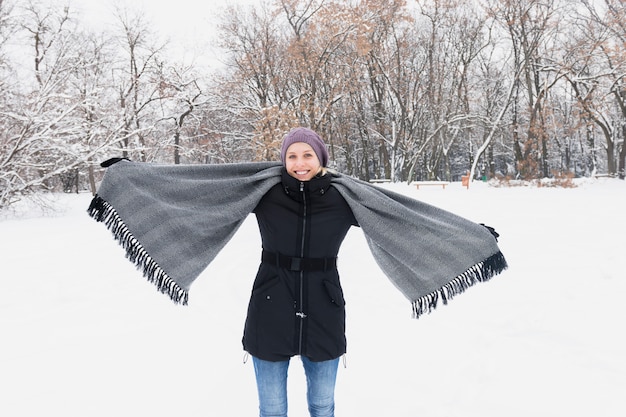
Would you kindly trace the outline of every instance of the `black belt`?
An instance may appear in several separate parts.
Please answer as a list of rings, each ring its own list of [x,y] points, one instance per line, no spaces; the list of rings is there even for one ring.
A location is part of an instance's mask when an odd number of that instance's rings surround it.
[[[302,258],[286,256],[278,253],[269,252],[263,249],[262,256],[262,262],[287,269],[293,271],[323,271],[336,268],[336,264],[337,258]]]

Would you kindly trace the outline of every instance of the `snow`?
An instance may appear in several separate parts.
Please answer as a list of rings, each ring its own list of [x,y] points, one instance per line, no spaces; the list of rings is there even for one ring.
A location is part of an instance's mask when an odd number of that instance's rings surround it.
[[[496,228],[501,235],[500,246],[511,267],[488,283],[478,285],[419,321],[411,319],[410,305],[376,267],[359,229],[351,230],[340,253],[340,268],[348,309],[348,352],[345,366],[340,367],[336,392],[337,416],[453,417],[618,416],[626,412],[626,337],[621,323],[626,316],[626,257],[624,253],[626,182],[610,179],[581,181],[574,189],[520,187],[498,188],[475,182],[468,190],[453,182],[445,190],[433,187],[418,190],[405,184],[382,185]],[[250,217],[227,246],[191,288],[189,307],[177,306],[153,288],[127,260],[104,226],[87,217],[88,194],[54,196],[56,210],[43,213],[24,206],[0,219],[1,289],[0,294],[0,415],[9,417],[51,415],[78,416],[258,416],[255,381],[251,360],[244,364],[241,337],[249,293],[260,255],[260,241],[254,217]],[[297,358],[291,363],[289,385],[290,417],[307,416],[302,367]]]

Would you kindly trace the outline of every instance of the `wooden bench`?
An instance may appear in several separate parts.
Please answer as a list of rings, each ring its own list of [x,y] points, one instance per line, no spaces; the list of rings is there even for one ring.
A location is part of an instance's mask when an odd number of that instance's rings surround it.
[[[442,181],[415,181],[411,183],[416,186],[417,190],[418,189],[422,186],[440,186],[444,189],[449,183],[450,182]]]
[[[615,178],[616,176],[616,174],[601,173],[600,173],[593,174],[593,177],[596,178]]]

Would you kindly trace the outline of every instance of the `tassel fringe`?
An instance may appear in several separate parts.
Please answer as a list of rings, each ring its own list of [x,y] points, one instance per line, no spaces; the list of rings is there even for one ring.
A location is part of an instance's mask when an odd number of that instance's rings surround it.
[[[499,251],[485,260],[471,267],[466,271],[455,278],[443,287],[412,302],[413,318],[417,319],[423,315],[432,312],[437,306],[440,298],[444,305],[455,296],[462,293],[469,288],[479,282],[485,282],[509,267],[502,253]]]
[[[188,292],[179,286],[150,256],[128,229],[114,208],[106,201],[97,195],[95,195],[88,209],[88,214],[97,221],[104,223],[107,228],[111,231],[115,239],[124,248],[127,258],[136,265],[138,269],[142,271],[143,275],[148,281],[156,286],[159,291],[167,295],[177,304],[187,305],[188,301]]]
[[[127,258],[137,266],[147,280],[156,286],[159,291],[167,295],[177,304],[188,305],[188,292],[178,285],[150,256],[128,229],[116,211],[107,201],[97,195],[93,198],[87,213],[95,220],[103,223],[112,233],[115,239],[124,248]],[[479,282],[485,282],[509,267],[503,255],[500,251],[485,260],[474,265],[441,288],[412,302],[413,318],[417,319],[423,315],[431,312],[438,306],[440,298],[444,305],[453,298]]]

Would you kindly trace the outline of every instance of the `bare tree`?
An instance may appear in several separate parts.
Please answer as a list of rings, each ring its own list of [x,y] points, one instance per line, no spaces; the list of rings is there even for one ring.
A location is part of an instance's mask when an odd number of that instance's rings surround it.
[[[186,122],[195,116],[194,111],[199,107],[205,105],[207,98],[199,79],[190,67],[179,68],[171,66],[161,69],[160,96],[162,98],[161,105],[165,121],[171,121],[173,126],[168,134],[172,136],[173,144],[173,160],[174,164],[181,164],[181,153],[185,153],[188,150],[192,150],[192,144],[183,144],[183,137],[185,133]]]
[[[549,176],[548,157],[548,142],[545,104],[551,88],[564,76],[554,64],[554,59],[550,54],[555,48],[555,34],[558,28],[558,8],[554,0],[547,1],[529,0],[519,1],[503,0],[491,8],[491,12],[508,32],[514,56],[514,71],[520,74],[516,81],[512,118],[513,144],[517,168],[523,178],[533,178],[540,175]]]
[[[82,104],[82,100],[68,94],[69,83],[73,69],[79,64],[73,49],[77,43],[68,8],[59,11],[41,6],[37,3],[31,2],[20,9],[19,26],[30,42],[33,66],[29,69],[33,78],[22,85],[12,87],[12,100],[5,102],[1,111],[4,127],[0,150],[0,208],[8,205],[26,195],[31,195],[41,189],[53,189],[58,176],[71,172],[82,164],[81,154],[83,149],[80,140],[80,125],[77,121],[77,110]]]
[[[563,66],[567,72],[567,79],[571,86],[582,119],[588,122],[580,124],[585,126],[589,141],[593,141],[593,125],[597,126],[604,139],[604,145],[608,174],[613,175],[619,172],[622,178],[624,145],[619,152],[620,137],[623,144],[624,130],[626,123],[626,116],[624,102],[625,92],[624,81],[625,77],[623,68],[626,64],[626,55],[622,49],[626,44],[626,34],[623,20],[626,16],[622,5],[615,7],[617,3],[607,0],[602,8],[597,2],[583,1],[584,8],[578,10],[572,19],[572,25],[578,29],[570,37],[567,42],[569,54],[564,59]],[[595,154],[591,157],[593,174],[598,169]],[[618,169],[618,159],[620,164]]]
[[[287,47],[276,17],[278,12],[271,10],[266,3],[257,8],[229,7],[225,12],[221,29],[221,45],[229,51],[228,60],[229,72],[219,78],[217,92],[219,96],[218,102],[223,106],[222,114],[229,113],[240,119],[239,129],[224,130],[223,138],[230,141],[248,140],[249,146],[243,147],[256,158],[264,159],[276,157],[276,143],[293,122],[293,119],[285,126],[284,121],[289,111],[290,92],[287,83],[290,77],[286,62],[285,51]]]
[[[159,44],[156,35],[150,31],[150,25],[141,10],[118,9],[116,13],[120,32],[117,37],[120,48],[120,57],[113,71],[113,81],[117,89],[119,110],[123,123],[121,150],[124,157],[132,157],[131,152],[135,154],[138,160],[146,161],[153,150],[155,144],[150,142],[150,133],[154,128],[154,122],[160,118],[157,110],[161,89],[159,74],[161,66],[161,59],[160,55],[166,43]]]
[[[609,0],[604,0],[605,14],[603,19],[598,12],[595,4],[588,1],[583,1],[590,13],[590,19],[607,32],[608,36],[600,45],[607,71],[606,76],[609,82],[608,90],[614,100],[619,112],[618,122],[615,127],[614,137],[610,138],[605,132],[607,142],[607,153],[614,145],[617,149],[621,141],[621,148],[615,151],[618,156],[617,168],[614,164],[612,152],[607,155],[610,174],[617,172],[621,179],[626,179],[626,73],[624,69],[626,65],[626,8],[623,1]]]

